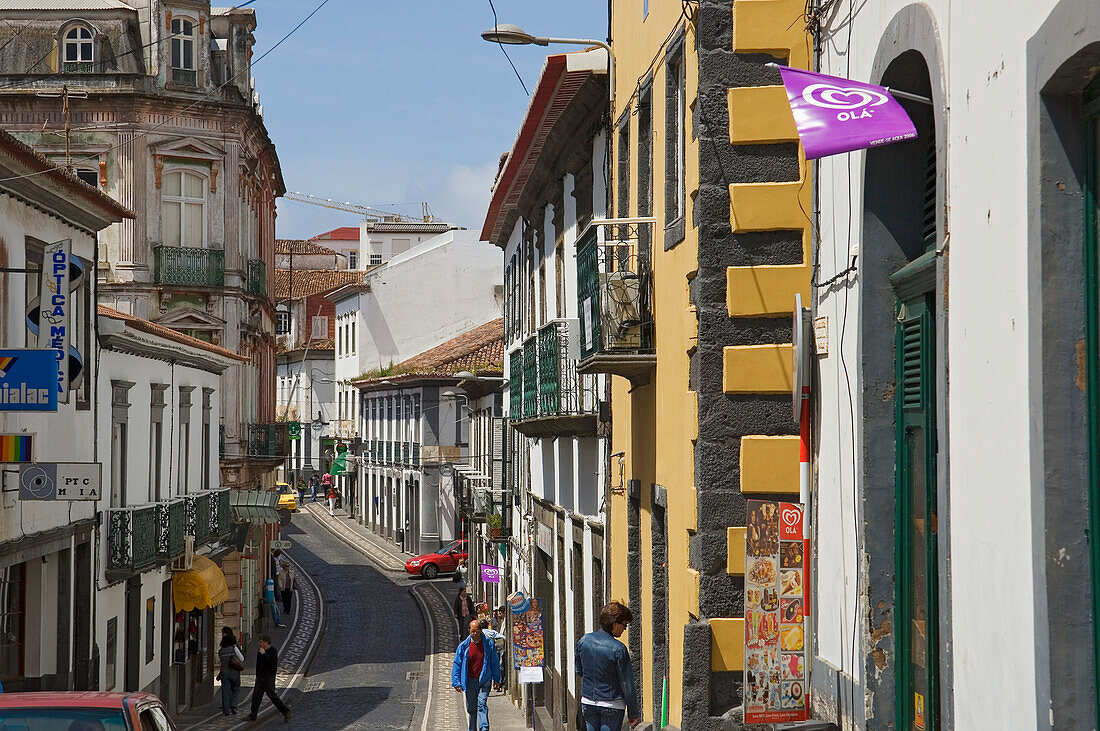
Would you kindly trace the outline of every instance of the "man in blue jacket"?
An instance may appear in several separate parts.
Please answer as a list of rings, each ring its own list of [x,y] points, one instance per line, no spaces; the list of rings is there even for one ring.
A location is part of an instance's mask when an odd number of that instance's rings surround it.
[[[465,691],[466,707],[469,717],[469,731],[487,731],[489,727],[487,700],[491,684],[501,685],[500,659],[494,644],[483,637],[479,621],[475,618],[469,622],[469,636],[458,646],[453,663],[452,674],[452,685],[456,691]]]
[[[582,636],[576,646],[576,671],[581,677],[581,710],[588,731],[620,731],[625,712],[632,728],[640,722],[640,713],[632,666],[627,648],[618,638],[622,635],[633,618],[630,609],[618,602],[613,601],[604,606],[600,613],[600,629]]]

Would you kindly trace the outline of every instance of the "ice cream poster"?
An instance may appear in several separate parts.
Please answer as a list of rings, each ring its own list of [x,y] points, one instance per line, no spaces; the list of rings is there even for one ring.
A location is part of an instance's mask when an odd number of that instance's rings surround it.
[[[744,707],[746,724],[808,720],[808,690],[805,587],[806,545],[803,539],[803,510],[799,504],[749,500],[746,531]]]

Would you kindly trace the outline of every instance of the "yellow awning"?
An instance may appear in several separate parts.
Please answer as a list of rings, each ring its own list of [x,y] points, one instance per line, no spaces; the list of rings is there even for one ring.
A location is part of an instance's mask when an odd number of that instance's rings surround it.
[[[187,611],[212,607],[227,601],[229,597],[225,577],[220,568],[211,560],[203,556],[194,555],[192,570],[173,573],[173,600],[176,611]]]

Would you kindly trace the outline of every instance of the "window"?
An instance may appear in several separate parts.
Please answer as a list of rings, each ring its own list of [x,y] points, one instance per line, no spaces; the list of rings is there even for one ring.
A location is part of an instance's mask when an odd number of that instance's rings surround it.
[[[24,615],[25,611],[24,590],[25,572],[23,563],[0,569],[0,679],[19,677],[23,674],[23,651],[25,628]]]
[[[348,253],[349,263],[349,269],[356,269],[358,261],[358,252],[352,251]]]
[[[75,171],[78,178],[83,182],[95,188],[99,188],[100,182],[99,172],[97,170],[89,169],[78,169]]]
[[[352,355],[356,355],[356,342],[357,320],[353,318],[350,323],[350,350]]]
[[[328,318],[325,316],[313,316],[311,324],[311,339],[323,339],[327,338],[328,332]]]
[[[190,441],[191,394],[193,387],[184,386],[179,388],[179,413],[178,486],[177,494],[183,495],[189,493]]]
[[[172,83],[190,86],[197,86],[197,78],[194,53],[195,49],[194,28],[192,21],[182,18],[172,19],[171,28],[172,33],[171,44],[171,63]]]
[[[156,601],[154,597],[149,597],[146,602],[145,623],[145,663],[147,664],[153,661],[155,657],[155,607]]]
[[[202,462],[201,466],[202,490],[211,490],[211,472],[210,468],[211,456],[211,417],[214,388],[203,388],[201,438],[201,454]]]
[[[118,620],[117,616],[107,620],[104,664],[105,670],[105,679],[104,690],[112,690],[115,688],[117,676],[117,656],[118,634],[117,630]]]
[[[276,334],[288,334],[290,331],[290,313],[284,310],[280,310],[276,312]]]
[[[111,506],[116,508],[127,507],[128,455],[128,391],[135,384],[126,381],[112,380],[112,425],[111,448]]]
[[[205,246],[205,219],[204,215],[205,193],[205,179],[199,175],[186,171],[172,171],[164,176],[161,211],[162,223],[162,243],[169,246],[200,248]]]
[[[151,384],[151,419],[150,442],[150,486],[152,490],[152,500],[157,501],[165,499],[162,488],[163,440],[163,410],[165,406],[165,393],[169,386],[165,384]]]
[[[370,256],[370,266],[377,266],[383,264],[383,259],[381,254],[373,254],[373,252]]]
[[[683,240],[685,232],[684,218],[685,214],[684,156],[685,140],[685,86],[683,36],[679,36],[667,58],[666,80],[665,190],[665,231],[664,244],[666,250]]]
[[[91,72],[93,68],[94,56],[94,47],[93,34],[87,26],[78,25],[69,29],[64,35],[64,59],[63,72],[70,73]]]

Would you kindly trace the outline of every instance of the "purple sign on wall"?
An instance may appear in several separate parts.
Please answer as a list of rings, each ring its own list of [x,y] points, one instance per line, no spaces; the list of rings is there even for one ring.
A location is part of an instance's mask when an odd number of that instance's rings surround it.
[[[787,67],[780,66],[780,71],[799,134],[808,160],[917,138],[916,129],[905,110],[884,87]]]
[[[497,566],[485,564],[479,564],[482,583],[500,583],[501,577],[503,570]]]

